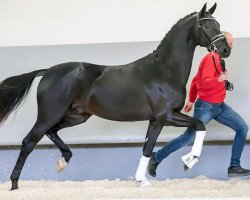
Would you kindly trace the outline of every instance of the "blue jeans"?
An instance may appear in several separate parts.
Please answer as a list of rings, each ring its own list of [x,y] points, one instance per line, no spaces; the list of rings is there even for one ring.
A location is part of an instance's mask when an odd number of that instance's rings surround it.
[[[195,104],[194,109],[194,118],[201,120],[205,126],[213,119],[222,124],[232,128],[235,132],[234,142],[233,142],[231,159],[230,166],[240,166],[240,159],[245,143],[248,130],[248,126],[238,113],[237,113],[229,106],[225,102],[220,105],[210,103],[198,99]],[[194,141],[196,132],[194,128],[187,128],[185,133],[167,143],[163,148],[156,152],[155,156],[156,162],[160,163],[163,159],[167,157],[168,155],[184,146],[189,145]]]

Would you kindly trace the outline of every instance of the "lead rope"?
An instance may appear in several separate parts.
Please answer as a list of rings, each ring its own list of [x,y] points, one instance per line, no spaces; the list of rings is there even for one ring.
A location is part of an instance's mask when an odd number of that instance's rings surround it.
[[[225,80],[225,84],[226,90],[231,91],[235,88],[234,87],[233,83],[232,83],[227,80]],[[224,72],[226,71],[225,67],[225,63],[224,59],[221,59],[220,57],[220,63],[222,71]],[[214,55],[214,51],[212,51],[212,55],[213,63],[217,73],[220,74],[218,69],[217,69],[215,60]]]

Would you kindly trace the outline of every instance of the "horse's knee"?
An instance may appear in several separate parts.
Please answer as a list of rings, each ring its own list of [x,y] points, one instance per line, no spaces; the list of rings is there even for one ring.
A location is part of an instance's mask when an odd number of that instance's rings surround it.
[[[148,157],[150,157],[152,153],[152,148],[153,150],[152,145],[153,144],[149,144],[148,141],[146,141],[143,148],[143,156]]]
[[[152,143],[152,141],[147,140],[144,145],[143,150],[143,156],[148,157],[150,157],[152,153],[155,143]]]

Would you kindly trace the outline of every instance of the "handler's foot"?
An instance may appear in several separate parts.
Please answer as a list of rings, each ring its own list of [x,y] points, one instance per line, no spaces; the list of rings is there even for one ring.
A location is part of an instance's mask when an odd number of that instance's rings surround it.
[[[150,176],[156,177],[156,173],[157,167],[159,163],[156,162],[155,157],[155,152],[153,152],[149,161],[148,168],[147,169]]]
[[[237,177],[246,176],[250,175],[250,171],[249,169],[245,169],[240,166],[235,166],[237,167],[229,167],[228,170],[228,177]]]

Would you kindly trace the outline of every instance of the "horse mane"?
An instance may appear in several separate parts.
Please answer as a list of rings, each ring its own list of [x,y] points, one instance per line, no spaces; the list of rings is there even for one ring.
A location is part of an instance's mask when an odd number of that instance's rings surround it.
[[[154,52],[156,52],[164,46],[165,46],[165,44],[168,40],[168,39],[173,31],[176,30],[174,29],[180,25],[178,24],[180,24],[184,21],[191,16],[195,14],[197,14],[197,12],[192,12],[194,13],[189,14],[182,18],[177,21],[166,34],[160,43],[157,48]]]

